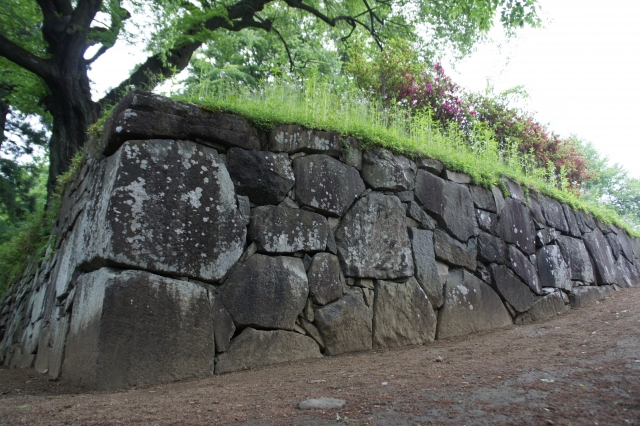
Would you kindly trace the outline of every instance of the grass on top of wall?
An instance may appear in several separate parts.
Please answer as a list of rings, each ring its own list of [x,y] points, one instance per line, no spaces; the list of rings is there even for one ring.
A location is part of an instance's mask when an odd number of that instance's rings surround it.
[[[268,83],[256,90],[238,84],[228,85],[205,82],[190,87],[184,94],[173,96],[177,100],[195,103],[206,109],[234,113],[245,117],[260,129],[269,131],[279,124],[298,124],[311,129],[336,131],[357,138],[365,147],[378,146],[412,157],[424,156],[441,160],[448,169],[469,174],[474,183],[487,187],[498,184],[504,191],[503,176],[508,176],[521,184],[526,190],[533,189],[568,204],[574,208],[590,213],[603,222],[616,225],[634,236],[640,235],[612,209],[604,205],[585,202],[569,190],[566,180],[549,169],[538,167],[534,158],[519,152],[516,144],[499,150],[494,134],[490,129],[477,126],[469,131],[470,137],[463,135],[456,126],[444,129],[427,114],[409,115],[401,108],[384,108],[366,99],[360,91],[311,80],[302,86],[286,83]]]

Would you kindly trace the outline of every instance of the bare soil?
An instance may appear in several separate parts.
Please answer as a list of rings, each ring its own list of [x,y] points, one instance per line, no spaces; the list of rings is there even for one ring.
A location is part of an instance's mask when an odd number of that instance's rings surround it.
[[[89,392],[76,388],[64,380],[53,382],[31,370],[0,370],[0,425],[119,424],[163,424],[320,425],[340,423],[390,425],[410,424],[465,425],[617,425],[640,424],[640,289],[618,291],[607,300],[543,322],[421,346],[372,351],[281,365],[146,388],[135,388],[111,392]],[[303,400],[322,396],[345,399],[348,403],[340,409],[320,411],[302,411],[296,407]]]

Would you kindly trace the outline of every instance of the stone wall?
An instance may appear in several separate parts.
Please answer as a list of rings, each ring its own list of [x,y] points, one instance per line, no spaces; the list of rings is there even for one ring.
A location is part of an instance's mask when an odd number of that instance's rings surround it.
[[[94,389],[142,385],[227,372],[286,361],[313,358],[363,350],[417,344],[548,318],[604,297],[617,288],[639,284],[640,241],[581,212],[505,179],[509,194],[472,185],[468,176],[445,169],[438,160],[412,159],[380,149],[362,151],[356,139],[340,137],[339,133],[303,129],[297,125],[279,126],[267,135],[252,127],[244,118],[208,111],[137,90],[127,95],[106,123],[102,139],[91,143],[86,161],[66,190],[50,249],[43,260],[32,263],[4,297],[0,317],[0,356],[6,366],[31,367],[54,378],[62,376]]]

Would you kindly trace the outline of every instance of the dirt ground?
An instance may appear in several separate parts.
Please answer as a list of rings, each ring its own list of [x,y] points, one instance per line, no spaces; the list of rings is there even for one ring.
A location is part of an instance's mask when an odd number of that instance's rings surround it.
[[[155,424],[320,425],[342,423],[388,425],[420,424],[467,425],[617,425],[640,424],[640,288],[618,291],[610,299],[547,321],[450,341],[439,341],[429,345],[366,352],[268,367],[196,380],[178,382],[149,388],[129,389],[113,392],[85,392],[62,380],[53,382],[31,370],[0,370],[0,425],[117,424]],[[303,400],[322,396],[345,399],[348,403],[340,409],[320,411],[302,411],[296,407]]]

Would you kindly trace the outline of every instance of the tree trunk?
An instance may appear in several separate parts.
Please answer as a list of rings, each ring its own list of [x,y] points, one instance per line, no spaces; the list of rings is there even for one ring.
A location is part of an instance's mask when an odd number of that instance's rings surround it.
[[[69,170],[71,159],[84,145],[88,139],[87,128],[97,120],[99,112],[99,106],[91,100],[90,86],[84,62],[81,58],[79,66],[69,68],[63,66],[59,73],[60,77],[54,81],[47,81],[51,94],[48,104],[49,110],[53,117],[52,135],[50,142],[50,162],[48,182],[47,186],[48,192],[48,201],[50,201],[56,185],[57,177]]]
[[[6,129],[7,116],[9,113],[10,107],[9,109],[9,104],[2,99],[0,99],[0,149],[1,149],[6,137],[5,135]]]

